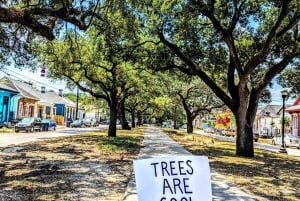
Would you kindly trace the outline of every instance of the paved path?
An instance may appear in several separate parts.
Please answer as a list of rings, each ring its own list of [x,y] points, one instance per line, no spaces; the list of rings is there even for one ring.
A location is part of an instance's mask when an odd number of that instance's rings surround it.
[[[158,157],[174,156],[183,155],[190,155],[190,153],[170,138],[164,133],[157,128],[149,126],[146,130],[143,143],[143,147],[139,154],[139,159]],[[253,201],[257,200],[262,201],[267,199],[260,198],[253,195],[248,194],[235,186],[233,183],[226,182],[225,178],[215,172],[211,170],[212,187],[213,201]],[[135,179],[133,175],[128,185],[123,201],[138,201],[137,192],[135,184]]]

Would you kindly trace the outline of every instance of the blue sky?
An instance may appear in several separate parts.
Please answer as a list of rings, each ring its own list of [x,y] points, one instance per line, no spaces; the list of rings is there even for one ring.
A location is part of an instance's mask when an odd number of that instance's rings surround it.
[[[281,94],[281,92],[283,89],[281,86],[276,83],[276,81],[274,81],[272,89],[270,89],[272,96],[272,103],[270,104],[275,105],[280,105],[284,102],[283,101]],[[295,99],[288,98],[286,101],[287,104],[293,104],[295,100]]]

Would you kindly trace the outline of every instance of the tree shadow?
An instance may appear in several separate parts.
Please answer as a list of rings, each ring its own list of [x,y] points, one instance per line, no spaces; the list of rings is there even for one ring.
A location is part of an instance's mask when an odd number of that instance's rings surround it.
[[[66,139],[57,139],[24,145],[18,145],[20,151],[8,152],[4,150],[8,148],[0,149],[0,200],[57,200],[97,200],[114,195],[122,197],[126,189],[126,186],[132,172],[132,162],[131,158],[127,157],[125,152],[123,156],[120,155],[116,156],[111,155],[111,159],[107,158],[103,158],[102,154],[96,150],[99,142],[99,136],[88,136],[84,137],[70,137]],[[114,141],[115,146],[126,146]],[[105,141],[103,143],[111,143]],[[131,144],[128,144],[132,148]]]

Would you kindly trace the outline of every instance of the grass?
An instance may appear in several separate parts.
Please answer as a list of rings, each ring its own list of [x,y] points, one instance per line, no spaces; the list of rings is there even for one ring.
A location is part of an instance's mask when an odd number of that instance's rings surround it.
[[[226,176],[226,178],[233,182],[237,185],[244,189],[269,200],[284,200],[293,201],[300,200],[300,157],[290,156],[285,154],[273,153],[265,150],[255,149],[255,158],[245,158],[236,156],[235,151],[235,143],[221,141],[208,137],[196,134],[188,134],[183,131],[171,131],[165,130],[172,138],[192,153],[196,155],[203,155],[208,156],[210,162],[210,166],[219,173]]]
[[[0,134],[3,133],[15,133],[13,129],[5,127],[1,127],[3,128],[0,128]]]
[[[137,157],[143,136],[144,128],[140,127],[128,131],[118,130],[117,137],[107,137],[107,132],[94,132],[68,137],[62,137],[31,143],[27,143],[11,147],[0,148],[0,200],[37,200],[41,201],[60,200],[90,200],[115,201],[122,200],[128,181],[132,174],[133,169],[132,162]]]

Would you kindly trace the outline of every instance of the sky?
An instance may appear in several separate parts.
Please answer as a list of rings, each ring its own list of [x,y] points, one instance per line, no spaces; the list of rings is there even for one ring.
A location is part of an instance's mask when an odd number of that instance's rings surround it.
[[[63,89],[63,93],[68,93],[72,92],[68,89],[66,89],[65,84],[63,81],[54,81],[56,82],[51,81],[45,77],[42,77],[40,71],[34,72],[30,72],[29,70],[25,69],[22,70],[14,68],[15,67],[8,67],[5,69],[1,69],[0,72],[0,77],[7,76],[12,78],[15,79],[33,83],[33,85],[37,87],[42,87],[43,85],[46,89],[46,91],[52,90],[58,93],[59,89]]]
[[[284,89],[274,81],[272,89],[270,89],[272,96],[272,102],[269,104],[274,105],[282,105],[283,101],[281,94],[281,91]],[[290,105],[294,103],[295,99],[288,98],[285,101],[287,102],[285,103]]]
[[[69,93],[73,91],[71,91],[65,87],[65,83],[62,81],[51,82],[50,80],[45,77],[41,77],[41,75],[40,71],[36,72],[29,72],[31,71],[25,69],[23,70],[17,69],[13,67],[6,67],[8,68],[4,70],[0,70],[0,77],[10,75],[13,79],[17,79],[22,80],[28,82],[32,82],[35,86],[39,87],[43,87],[42,86],[46,87],[46,90],[52,90],[57,92],[60,90],[58,89],[63,89],[63,93]],[[271,89],[272,99],[271,105],[281,105],[283,101],[281,95],[282,86],[278,85],[274,80],[273,88]],[[285,104],[293,104],[295,100],[293,99],[287,99]]]

